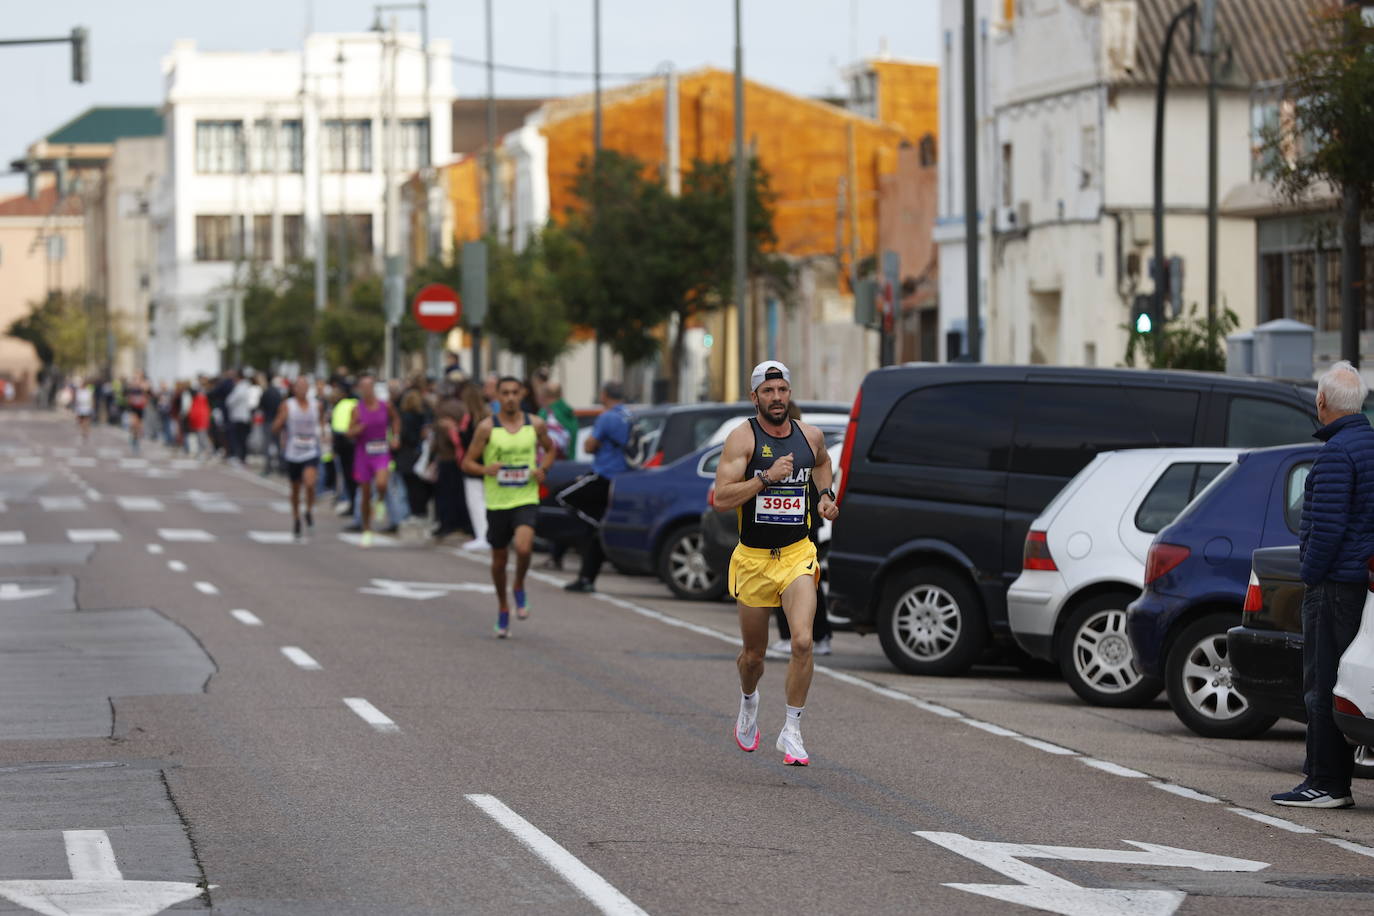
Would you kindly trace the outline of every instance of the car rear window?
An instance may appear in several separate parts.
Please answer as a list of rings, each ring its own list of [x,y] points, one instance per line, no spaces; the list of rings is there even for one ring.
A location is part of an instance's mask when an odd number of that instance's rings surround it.
[[[1297,533],[1299,529],[1305,494],[1305,485],[1312,465],[1309,461],[1294,466],[1289,472],[1286,483],[1285,492],[1285,521],[1292,532]]]
[[[1263,399],[1235,395],[1229,402],[1226,438],[1226,446],[1245,448],[1258,448],[1306,442],[1310,440],[1316,428],[1316,421],[1306,412],[1296,406]]]
[[[1136,389],[1110,385],[1034,383],[1027,386],[1020,421],[1017,426],[1011,463],[1012,472],[1069,478],[1081,471],[1098,452],[1131,448],[1192,446],[1199,399],[1198,392],[1152,388]]]
[[[1138,508],[1135,518],[1135,526],[1142,532],[1153,534],[1157,533],[1173,521],[1192,499],[1226,468],[1226,463],[1179,462],[1169,466],[1157,480]]]
[[[885,420],[870,451],[870,459],[876,462],[983,470],[1006,470],[1023,384],[996,382],[975,382],[926,387],[910,392],[897,401]]]

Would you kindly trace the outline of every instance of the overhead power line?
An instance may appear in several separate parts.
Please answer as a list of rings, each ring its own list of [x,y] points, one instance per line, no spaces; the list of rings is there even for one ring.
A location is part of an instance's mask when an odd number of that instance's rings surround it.
[[[513,64],[494,62],[491,67],[498,71],[524,75],[555,78],[582,79],[593,79],[595,74],[591,72],[572,71],[540,68]],[[462,65],[485,68],[488,62],[483,59],[451,54],[448,58],[455,63]],[[632,80],[644,79],[658,74],[652,72],[630,73],[604,73],[600,74],[604,78]]]

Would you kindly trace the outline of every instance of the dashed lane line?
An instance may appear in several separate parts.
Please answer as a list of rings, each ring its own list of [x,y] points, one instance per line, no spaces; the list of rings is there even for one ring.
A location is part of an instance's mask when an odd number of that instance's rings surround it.
[[[1329,837],[1322,838],[1327,842],[1338,847],[1362,856],[1374,858],[1374,849],[1357,843],[1339,838]]]
[[[1156,788],[1183,798],[1210,804],[1220,803],[1220,799],[1205,794],[1183,786],[1161,781],[1155,781],[1150,784]]]
[[[1028,736],[1018,735],[1014,740],[1036,749],[1053,755],[1064,756],[1077,756],[1078,752],[1068,748]]]
[[[17,545],[24,545],[27,541],[26,534],[22,531],[0,531],[0,546]]]
[[[80,497],[64,496],[44,496],[39,498],[40,505],[43,510],[51,512],[66,511],[83,511],[87,508],[85,503]]]
[[[304,670],[311,670],[315,671],[322,670],[322,666],[312,657],[299,647],[291,646],[283,646],[280,651],[283,655],[294,664]]]
[[[220,595],[220,590],[213,584],[206,581],[196,581],[194,584],[195,589],[205,595]]]
[[[160,539],[172,542],[212,542],[217,539],[212,533],[199,529],[178,529],[158,528],[157,532]]]
[[[601,912],[610,916],[648,916],[641,908],[565,848],[495,797],[483,794],[469,794],[464,797],[480,809],[505,829],[576,890]]]
[[[168,560],[167,565],[168,569],[174,572],[186,572],[188,568],[185,562],[178,560]]]
[[[244,625],[258,627],[263,626],[263,621],[250,611],[245,609],[235,609],[230,611],[231,616]]]
[[[346,698],[342,701],[356,714],[375,729],[382,732],[394,732],[399,731],[399,726],[365,698]]]
[[[1078,757],[1079,761],[1085,765],[1120,777],[1138,779],[1149,778],[1149,774],[1108,761],[1087,757]]]
[[[258,543],[269,544],[287,544],[294,543],[296,539],[291,532],[281,531],[249,531],[247,534],[248,538]]]
[[[110,543],[122,541],[120,533],[112,529],[70,529],[66,532],[69,540],[74,543]]]
[[[146,545],[147,553],[155,555],[160,555],[164,553],[164,548],[162,544],[151,543]]]
[[[120,508],[126,511],[137,511],[141,512],[165,510],[165,504],[157,498],[144,496],[118,496],[116,501]]]
[[[1285,819],[1238,807],[1229,807],[1228,811],[1263,824],[1297,834],[1316,834],[1316,830]]]

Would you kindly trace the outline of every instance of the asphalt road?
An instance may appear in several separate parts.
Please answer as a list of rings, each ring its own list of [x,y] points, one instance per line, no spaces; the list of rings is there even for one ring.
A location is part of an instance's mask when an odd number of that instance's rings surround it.
[[[309,544],[289,544],[281,484],[241,470],[177,460],[158,445],[131,461],[125,441],[107,428],[82,447],[65,417],[7,410],[0,417],[0,913],[138,913],[206,909],[228,914],[543,913],[1203,913],[1368,913],[1374,910],[1374,786],[1356,785],[1357,809],[1333,812],[1273,808],[1267,795],[1299,781],[1302,729],[1283,723],[1259,741],[1210,742],[1187,733],[1164,704],[1122,712],[1086,707],[1059,681],[996,668],[951,680],[906,677],[890,669],[873,638],[837,633],[835,655],[820,661],[803,726],[812,766],[785,768],[771,745],[783,718],[783,660],[771,661],[761,687],[764,740],[757,754],[740,753],[730,736],[738,698],[732,607],[675,601],[656,580],[603,575],[596,596],[563,593],[563,576],[541,573],[529,584],[533,615],[498,642],[485,560],[449,545],[382,539],[368,550],[339,538],[342,521],[325,511]]]

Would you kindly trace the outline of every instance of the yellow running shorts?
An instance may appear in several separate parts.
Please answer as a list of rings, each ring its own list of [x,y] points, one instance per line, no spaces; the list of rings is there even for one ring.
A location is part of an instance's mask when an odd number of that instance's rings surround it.
[[[775,550],[738,545],[733,552],[729,568],[728,587],[731,595],[745,606],[765,608],[781,607],[781,593],[795,581],[804,576],[811,577],[814,583],[819,581],[820,572],[815,544],[809,539],[805,539]]]

